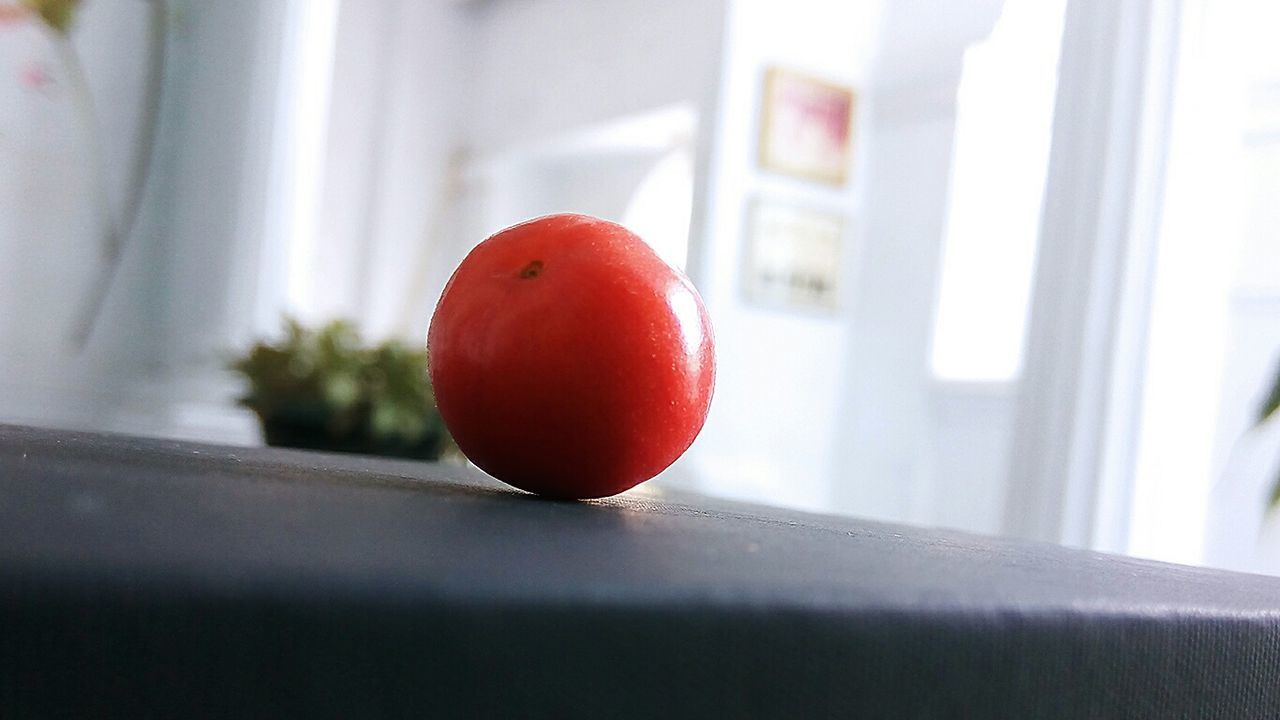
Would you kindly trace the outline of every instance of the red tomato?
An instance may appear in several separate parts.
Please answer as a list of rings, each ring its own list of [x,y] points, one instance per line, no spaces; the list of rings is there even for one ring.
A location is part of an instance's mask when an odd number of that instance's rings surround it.
[[[463,453],[482,470],[518,488],[555,498],[593,498],[614,495],[650,478],[669,466],[688,448],[704,424],[714,385],[714,348],[711,325],[701,299],[684,275],[661,260],[644,241],[618,224],[582,215],[562,214],[534,219],[497,233],[474,248],[452,275],[436,308],[428,334],[429,370],[441,416]]]

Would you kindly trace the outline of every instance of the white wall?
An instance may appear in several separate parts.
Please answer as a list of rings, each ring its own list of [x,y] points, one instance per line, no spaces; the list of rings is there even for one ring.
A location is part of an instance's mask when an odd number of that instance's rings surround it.
[[[851,292],[843,293],[840,313],[827,315],[754,306],[743,296],[741,286],[747,207],[757,196],[827,211],[846,219],[842,275],[851,276],[859,254],[859,173],[843,188],[832,189],[762,171],[756,164],[762,91],[766,69],[775,65],[864,89],[874,39],[876,3],[849,3],[838,7],[819,2],[778,3],[733,2],[729,7],[711,155],[706,174],[707,203],[699,215],[701,231],[692,270],[715,324],[718,358],[717,390],[706,427],[684,462],[684,468],[700,479],[700,488],[709,492],[816,509],[830,509],[841,392],[850,374],[845,348],[846,326],[842,319],[856,304]],[[865,114],[857,107],[854,163],[866,158]]]
[[[469,50],[475,84],[465,93],[467,123],[465,143],[473,152],[485,154],[517,148],[534,141],[556,137],[573,130],[685,102],[702,103],[718,75],[724,0],[595,0],[587,3],[576,0],[500,0],[482,4],[476,18],[477,30]]]
[[[1011,385],[973,385],[946,383],[936,385],[931,392],[931,423],[928,439],[932,463],[929,481],[916,499],[922,523],[990,534],[1001,534],[1015,413],[1016,387]]]

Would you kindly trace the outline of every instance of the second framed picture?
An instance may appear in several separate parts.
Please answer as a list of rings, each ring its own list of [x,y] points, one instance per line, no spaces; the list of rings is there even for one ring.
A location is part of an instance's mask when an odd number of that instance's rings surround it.
[[[746,297],[755,304],[780,309],[830,313],[839,309],[845,238],[845,219],[838,214],[758,197],[749,207],[746,227],[747,237],[743,284]]]

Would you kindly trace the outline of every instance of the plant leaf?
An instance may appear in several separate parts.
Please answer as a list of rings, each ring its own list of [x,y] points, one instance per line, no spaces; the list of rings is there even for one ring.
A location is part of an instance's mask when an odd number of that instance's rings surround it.
[[[1280,367],[1278,367],[1273,385],[1266,399],[1260,409],[1257,421],[1258,426],[1265,423],[1268,419],[1277,414],[1280,409]]]
[[[22,0],[25,5],[40,16],[44,23],[57,32],[64,35],[68,34],[76,12],[81,0]]]

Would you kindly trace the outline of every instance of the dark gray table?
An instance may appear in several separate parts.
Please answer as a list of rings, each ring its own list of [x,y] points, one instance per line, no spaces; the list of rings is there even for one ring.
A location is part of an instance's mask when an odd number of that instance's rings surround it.
[[[242,449],[0,426],[0,717],[332,717],[707,718],[932,717],[1067,718],[1280,717],[1280,579],[1173,566],[1045,546],[681,497],[634,496],[586,503],[551,502],[512,491],[473,472],[432,465],[264,449]]]

